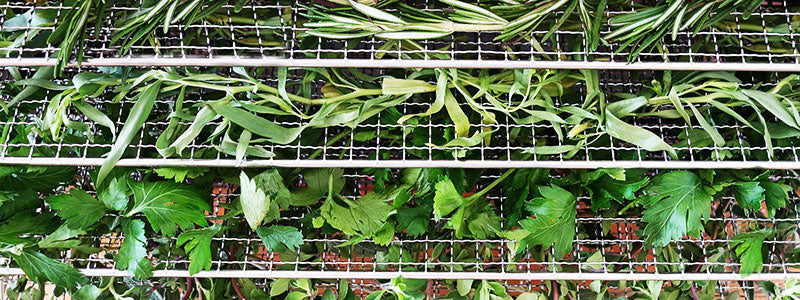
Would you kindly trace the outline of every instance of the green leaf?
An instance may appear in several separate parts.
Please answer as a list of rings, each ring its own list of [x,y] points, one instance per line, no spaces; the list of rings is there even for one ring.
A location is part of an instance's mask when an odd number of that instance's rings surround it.
[[[268,227],[262,226],[257,229],[256,232],[261,239],[267,251],[276,251],[282,247],[281,245],[285,246],[290,251],[295,251],[296,248],[303,244],[303,235],[294,227],[273,225]]]
[[[95,300],[99,298],[102,292],[100,289],[93,285],[87,285],[82,287],[72,294],[72,299],[81,300]]]
[[[742,233],[735,236],[730,240],[730,244],[738,257],[741,264],[740,273],[743,277],[755,273],[761,273],[763,259],[762,256],[762,247],[764,239],[771,234],[770,230],[765,229],[760,231]]]
[[[703,231],[702,220],[708,218],[710,214],[712,197],[703,187],[700,178],[692,172],[684,171],[674,171],[658,175],[649,186],[645,188],[644,210],[642,220],[646,225],[644,230],[645,240],[648,244],[659,246],[665,246],[674,240],[682,238],[686,235],[697,236]]]
[[[112,135],[112,140],[116,138],[116,130],[114,122],[105,114],[98,109],[93,106],[88,104],[82,100],[75,100],[71,103],[84,115],[90,119],[98,124],[107,128],[111,131]]]
[[[458,191],[453,183],[448,177],[445,177],[436,184],[436,191],[433,204],[434,216],[437,221],[455,211],[447,223],[447,228],[455,229],[455,233],[456,237],[470,236],[476,238],[482,239],[494,235],[495,232],[499,231],[501,218],[495,214],[489,202],[475,196],[467,197],[463,197]]]
[[[677,158],[677,154],[673,148],[659,137],[653,133],[640,127],[627,124],[619,119],[611,113],[607,111],[606,118],[606,131],[613,137],[643,148],[648,151],[667,151],[673,158]]]
[[[207,196],[193,186],[161,181],[162,182],[133,182],[128,185],[133,192],[134,204],[125,216],[129,218],[138,213],[144,213],[153,229],[167,236],[173,236],[176,232],[178,227],[185,229],[193,228],[194,224],[202,226],[206,225],[205,211],[211,210],[206,200]]]
[[[233,107],[229,100],[212,102],[210,106],[216,113],[222,116],[232,123],[236,124],[253,133],[266,138],[271,142],[284,145],[295,141],[300,134],[306,127],[307,125],[291,128],[285,128],[270,121],[251,113],[246,110],[237,107]]]
[[[793,189],[788,185],[770,182],[761,182],[760,185],[764,188],[765,192],[765,200],[768,212],[768,216],[771,218],[773,217],[777,209],[785,207],[789,199],[788,193]]]
[[[32,239],[31,235],[48,233],[57,226],[57,221],[52,215],[46,214],[35,214],[30,211],[21,211],[10,218],[0,226],[0,245],[4,244],[11,246],[26,243]]]
[[[464,205],[466,199],[458,192],[453,183],[449,178],[445,177],[437,183],[435,187],[436,191],[434,198],[433,210],[434,216],[437,221],[453,212],[455,210]]]
[[[21,212],[32,211],[43,203],[42,201],[37,193],[31,190],[22,190],[15,193],[6,194],[7,199],[0,204],[0,221],[4,221]]]
[[[542,197],[533,199],[526,206],[537,218],[528,218],[520,221],[520,226],[529,233],[521,239],[523,243],[529,245],[540,245],[546,248],[552,246],[557,257],[561,257],[571,248],[575,233],[576,201],[576,197],[571,193],[556,185],[549,186],[540,186],[539,191]]]
[[[342,169],[308,169],[303,172],[303,177],[306,182],[306,187],[298,189],[292,193],[292,198],[291,205],[296,206],[304,206],[312,204],[320,200],[320,198],[328,194],[329,190],[329,180],[332,184],[330,190],[335,194],[340,193],[344,187],[345,182]]]
[[[38,252],[27,251],[23,251],[16,254],[10,254],[16,263],[25,273],[28,277],[37,282],[51,282],[59,287],[63,287],[69,290],[75,290],[80,286],[89,284],[90,280],[80,272],[72,267],[68,265],[48,257]]]
[[[125,182],[120,182],[117,178],[113,178],[109,183],[107,187],[98,193],[98,197],[103,204],[109,209],[119,211],[123,211],[126,207],[128,203],[130,194],[130,190]]]
[[[744,209],[753,211],[761,209],[761,201],[765,199],[765,194],[764,196],[765,189],[760,186],[758,182],[738,182],[731,185],[737,204]]]
[[[397,213],[395,217],[397,221],[397,231],[401,231],[405,230],[406,235],[413,237],[418,237],[428,231],[429,220],[432,208],[429,204],[428,206],[408,207],[404,206],[397,208]]]
[[[116,141],[109,152],[98,173],[96,185],[101,185],[116,163],[122,156],[131,141],[135,138],[149,116],[154,104],[160,90],[161,82],[158,81],[153,84],[149,85],[140,93],[136,102],[130,110],[128,117],[125,122]]]
[[[184,182],[187,178],[192,179],[197,178],[205,174],[209,170],[208,168],[194,167],[161,167],[153,169],[157,175],[166,179],[173,179],[177,183]]]
[[[33,191],[50,193],[62,183],[73,181],[77,170],[75,167],[49,167],[27,166],[23,167],[11,166],[0,166],[0,189],[5,190],[19,190],[19,187],[24,187]]]
[[[649,177],[644,177],[637,181],[631,180],[616,180],[607,175],[603,175],[589,185],[592,190],[592,210],[595,212],[600,209],[606,209],[610,207],[608,204],[610,200],[613,200],[622,203],[627,200],[632,200],[636,197],[636,193],[649,183]]]
[[[367,16],[371,18],[392,23],[399,24],[406,24],[406,22],[399,18],[391,14],[385,12],[381,10],[352,0],[348,0],[350,5],[358,11]]]
[[[422,93],[426,93],[436,91],[437,87],[421,80],[399,79],[391,77],[383,79],[382,86],[382,93],[385,95],[398,95]]]
[[[444,105],[449,116],[455,126],[457,138],[466,138],[469,134],[470,123],[468,118],[461,108],[458,102],[449,90],[446,90],[445,94]]]
[[[290,283],[291,283],[292,279],[280,278],[277,279],[271,283],[270,288],[270,296],[273,297],[277,296],[287,291]]]
[[[221,231],[222,227],[218,224],[214,224],[214,225],[204,228],[185,231],[179,235],[176,242],[178,246],[183,245],[184,249],[188,254],[190,259],[189,270],[190,275],[193,275],[203,270],[207,271],[211,269],[211,244],[213,237]]]
[[[458,293],[462,296],[466,296],[471,290],[473,280],[457,280],[457,289]]]
[[[288,188],[283,183],[283,179],[277,169],[270,169],[257,175],[253,178],[257,187],[263,190],[273,200],[278,203],[280,207],[284,208],[288,207],[292,197],[292,195]]]
[[[763,107],[784,123],[796,129],[800,129],[800,125],[798,125],[796,120],[792,116],[787,109],[774,95],[756,90],[742,90],[741,92],[757,102]]]
[[[396,197],[401,189],[397,188],[382,193],[371,192],[355,200],[328,198],[323,204],[320,209],[320,213],[327,223],[347,234],[356,235],[360,235],[364,237],[372,237],[383,225],[386,220],[393,212],[393,208],[388,202]]]
[[[57,215],[65,220],[67,225],[75,229],[86,229],[93,225],[98,221],[106,214],[107,210],[105,205],[84,191],[79,189],[71,189],[68,194],[64,194],[48,197],[47,202],[57,211]]]
[[[270,208],[270,198],[265,194],[263,190],[257,187],[255,181],[248,178],[247,174],[243,170],[240,174],[241,195],[240,200],[241,206],[246,220],[251,229],[255,231],[261,224]]]
[[[144,279],[152,276],[152,272],[153,268],[152,264],[148,259],[148,255],[146,247],[147,241],[144,229],[145,224],[140,220],[124,220],[121,225],[121,230],[125,237],[116,256],[114,257],[114,261],[117,262],[116,267],[120,270],[127,270],[129,274],[139,279]]]

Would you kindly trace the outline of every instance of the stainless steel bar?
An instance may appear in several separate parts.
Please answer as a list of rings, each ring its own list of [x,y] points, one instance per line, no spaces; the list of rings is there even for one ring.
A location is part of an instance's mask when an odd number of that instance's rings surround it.
[[[447,160],[327,160],[320,159],[308,160],[285,160],[279,159],[249,160],[238,163],[233,159],[177,159],[139,158],[137,159],[122,159],[115,165],[127,167],[174,166],[219,167],[289,167],[312,168],[373,168],[377,167],[388,168],[471,168],[475,169],[538,168],[588,169],[611,168],[677,169],[763,169],[800,170],[800,162],[788,161],[628,161],[623,160],[613,161],[604,160],[590,161],[554,161],[540,160],[518,161],[467,160],[463,161]],[[36,157],[7,157],[0,158],[0,165],[80,166],[100,166],[104,162],[103,158]]]
[[[209,67],[232,66],[254,67],[265,66],[282,67],[280,66],[294,67],[375,68],[462,68],[485,69],[580,69],[625,70],[685,70],[708,71],[751,71],[774,72],[800,72],[800,64],[794,63],[723,63],[687,62],[635,62],[631,63],[595,61],[588,62],[580,61],[548,61],[530,60],[520,61],[492,60],[431,60],[409,59],[292,59],[277,57],[254,58],[244,57],[232,57],[217,56],[212,58],[204,57],[188,57],[184,58],[154,57],[89,58],[82,62],[81,66],[121,66],[144,67],[188,66]],[[40,58],[0,58],[0,66],[52,66],[56,64],[56,59]]]
[[[401,276],[408,279],[468,280],[596,280],[607,281],[630,280],[638,281],[651,280],[678,281],[761,281],[784,280],[792,278],[800,278],[800,273],[762,273],[743,276],[737,273],[614,273],[572,272],[511,273],[479,272],[408,272],[386,271],[375,272],[363,271],[326,271],[260,270],[229,270],[203,271],[190,276],[188,270],[155,270],[152,277],[157,278],[171,277],[178,278],[194,277],[199,278],[300,278],[323,279],[391,279]],[[129,272],[113,269],[80,269],[83,274],[90,277],[126,277],[130,276]],[[19,276],[25,273],[19,268],[2,268],[0,272],[0,276]]]

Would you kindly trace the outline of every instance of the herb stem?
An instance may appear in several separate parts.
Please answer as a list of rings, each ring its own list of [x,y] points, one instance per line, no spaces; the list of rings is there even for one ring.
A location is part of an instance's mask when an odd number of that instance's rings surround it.
[[[489,191],[495,187],[504,180],[512,174],[517,169],[509,169],[506,171],[499,177],[480,191],[468,197],[467,201],[471,201],[472,200],[480,197],[484,195]]]

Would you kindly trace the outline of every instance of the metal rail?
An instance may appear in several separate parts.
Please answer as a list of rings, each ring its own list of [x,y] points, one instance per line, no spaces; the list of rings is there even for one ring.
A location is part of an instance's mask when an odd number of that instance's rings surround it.
[[[91,58],[82,62],[80,66],[94,67],[115,66],[142,67],[176,67],[180,66],[221,67],[241,66],[246,67],[322,67],[345,68],[458,68],[481,69],[586,69],[609,70],[679,70],[702,71],[741,71],[764,72],[800,72],[800,63],[754,63],[709,62],[641,62],[585,61],[558,61],[536,60],[503,61],[483,60],[436,60],[402,59],[299,59],[276,57],[265,57],[261,58],[228,56],[211,58],[203,57],[132,57],[110,58]],[[55,66],[57,61],[51,58],[0,58],[0,66]],[[70,66],[79,66],[76,62]]]
[[[401,277],[408,279],[468,280],[544,280],[633,281],[659,280],[670,281],[781,281],[793,278],[800,279],[800,273],[772,273],[754,274],[743,276],[737,273],[605,273],[575,272],[519,273],[467,272],[370,272],[346,271],[290,271],[234,270],[202,271],[191,276],[188,270],[155,270],[152,278],[267,278],[276,279],[280,278],[295,279],[303,278],[316,279],[361,279],[386,280]],[[131,276],[128,272],[114,269],[82,269],[81,272],[88,277],[127,277]],[[19,276],[25,273],[19,268],[5,268],[0,270],[0,276]]]
[[[800,162],[792,161],[699,161],[630,161],[620,160],[616,161],[602,160],[571,161],[559,160],[550,161],[546,160],[530,160],[526,161],[512,160],[467,160],[463,161],[455,160],[390,160],[346,159],[342,160],[326,159],[257,159],[238,162],[233,159],[216,159],[141,158],[137,159],[121,159],[115,165],[122,167],[168,167],[172,166],[201,167],[223,167],[246,168],[278,167],[297,168],[465,168],[474,169],[547,168],[570,169],[590,169],[611,168],[640,169],[755,169],[800,170]],[[105,160],[101,158],[69,158],[47,157],[1,157],[0,164],[13,165],[66,166],[101,166]]]

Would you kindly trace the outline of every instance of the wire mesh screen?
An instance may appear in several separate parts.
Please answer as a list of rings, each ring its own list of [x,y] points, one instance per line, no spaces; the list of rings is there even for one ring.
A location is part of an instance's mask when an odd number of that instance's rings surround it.
[[[492,131],[490,137],[473,146],[442,147],[439,139],[455,129],[455,124],[435,122],[430,119],[414,124],[397,122],[399,116],[425,112],[432,104],[429,99],[411,98],[354,126],[339,125],[322,128],[306,128],[295,142],[284,144],[266,142],[252,145],[270,154],[270,158],[250,157],[238,162],[232,153],[219,151],[219,140],[203,141],[222,120],[209,121],[208,130],[185,149],[181,156],[162,157],[156,149],[156,141],[171,121],[164,118],[174,112],[175,96],[157,99],[153,113],[117,165],[126,166],[178,165],[201,166],[361,167],[452,167],[485,168],[540,167],[565,168],[750,168],[793,169],[800,168],[800,151],[793,139],[786,139],[769,146],[758,132],[736,120],[712,124],[726,139],[724,146],[710,143],[710,139],[695,135],[700,127],[688,125],[680,118],[636,117],[631,123],[654,133],[676,150],[677,159],[665,151],[648,151],[609,135],[603,135],[591,142],[581,146],[564,140],[564,133],[545,121],[519,125],[506,116],[493,123],[486,123],[479,119],[471,123],[470,132]],[[5,129],[0,156],[0,162],[14,164],[59,165],[100,165],[113,144],[109,141],[110,131],[79,112],[75,107],[66,108],[69,120],[86,124],[86,130],[65,127],[56,132],[60,139],[54,139],[53,134],[43,130],[42,120],[57,90],[28,97],[15,106],[8,119],[0,122]],[[610,97],[615,93],[635,93],[654,78],[652,72],[600,71],[600,88]],[[113,100],[113,94],[95,96],[85,101],[110,115],[119,133],[134,102]],[[573,93],[566,93],[555,101],[556,106],[574,106],[584,102],[586,90],[583,82],[577,82]],[[197,89],[186,94],[183,101],[186,107],[218,99],[213,92]],[[521,158],[520,153],[537,153],[537,147],[569,146],[576,148],[572,153],[542,154]],[[275,116],[275,124],[291,128],[306,125],[310,121],[292,116]],[[301,89],[304,70],[294,70],[288,80],[289,89]],[[275,70],[266,70],[259,80],[271,86],[278,85]],[[311,84],[313,95],[320,96],[325,80],[314,80]],[[4,86],[13,87],[16,81],[6,72]],[[779,76],[758,85],[771,87]],[[384,74],[385,70],[364,69],[374,75]],[[4,101],[9,101],[14,93],[0,93]],[[192,120],[180,120],[182,126],[190,126]],[[469,103],[461,102],[463,110],[470,111]],[[743,87],[754,87],[752,83],[744,82]]]
[[[640,53],[629,65],[628,58],[631,51],[616,41],[602,45],[592,52],[587,49],[584,32],[580,30],[557,30],[551,38],[535,43],[529,41],[543,38],[549,29],[536,30],[520,39],[504,42],[494,40],[501,32],[493,31],[454,33],[446,37],[408,42],[368,37],[353,39],[331,39],[303,35],[310,29],[304,27],[307,2],[275,1],[258,0],[239,7],[231,3],[225,4],[201,22],[188,25],[174,24],[163,30],[158,27],[151,40],[121,51],[120,42],[112,39],[124,27],[115,21],[118,15],[139,10],[134,6],[112,6],[96,27],[87,28],[84,53],[86,65],[129,65],[136,66],[159,65],[273,65],[351,67],[558,68],[631,69],[712,69],[781,71],[797,71],[800,64],[797,19],[800,13],[790,1],[769,1],[745,20],[741,12],[732,13],[731,21],[720,28],[707,28],[696,33],[686,30],[678,32],[675,39],[662,40],[663,46]],[[15,32],[20,36],[0,49],[6,65],[53,65],[59,44],[42,41],[40,34],[56,28],[51,18],[65,14],[71,9],[58,2],[49,2],[36,7],[24,1],[10,1],[0,6],[0,31]],[[418,1],[410,3],[428,12],[443,11],[442,5],[434,1]],[[631,13],[633,2],[626,6],[608,8],[604,13],[610,17]],[[606,35],[612,31],[608,24],[602,24],[600,33]],[[556,21],[564,12],[553,12],[551,18]],[[32,13],[40,18],[20,17]]]
[[[746,212],[733,203],[732,197],[722,197],[713,203],[711,217],[705,222],[709,230],[697,237],[685,237],[659,249],[647,246],[642,236],[643,223],[639,216],[629,214],[602,216],[592,212],[585,197],[577,200],[576,237],[571,248],[563,257],[555,257],[553,250],[536,247],[520,249],[515,246],[516,241],[502,238],[473,239],[455,237],[451,230],[435,230],[414,236],[399,231],[387,245],[379,245],[370,240],[352,241],[340,233],[329,233],[322,229],[299,225],[303,236],[303,245],[295,250],[267,251],[256,233],[212,238],[212,269],[195,274],[196,278],[248,278],[263,282],[268,278],[310,278],[330,282],[347,279],[367,290],[373,285],[378,286],[395,277],[430,280],[425,293],[442,296],[452,289],[452,280],[494,280],[504,282],[508,289],[519,291],[537,290],[549,280],[565,280],[586,288],[591,281],[675,280],[674,285],[684,281],[718,281],[719,293],[726,294],[738,289],[752,289],[754,280],[783,280],[798,276],[800,261],[795,251],[800,245],[797,230],[800,221],[799,198],[793,192],[785,209],[788,213],[773,218],[765,217],[762,211]],[[85,236],[89,244],[102,250],[91,254],[65,250],[62,259],[91,277],[128,277],[128,272],[116,270],[113,257],[124,239],[121,235]],[[747,276],[740,275],[741,264],[732,255],[732,238],[754,226],[786,233],[764,241],[762,248],[770,254],[765,257],[760,272]],[[153,281],[190,277],[187,269],[190,262],[185,253],[159,250],[161,245],[174,245],[176,238],[162,237],[150,241],[153,247],[149,256],[155,267]],[[210,222],[235,227],[242,217],[224,218],[230,204],[238,195],[238,186],[219,183],[214,185],[212,196],[214,205],[208,216]],[[349,170],[344,175],[355,196],[369,192],[374,184],[374,177]],[[277,224],[297,226],[310,217],[305,209],[283,210]],[[499,190],[490,193],[486,198],[504,217],[508,209],[504,192]],[[8,276],[22,275],[21,270],[13,265],[9,259],[3,259],[0,274]],[[480,176],[476,189],[499,177],[488,170]],[[431,217],[428,228],[441,228],[449,219],[436,220]],[[609,282],[621,294],[626,293],[626,287]],[[84,169],[79,169],[79,178],[83,178]],[[555,169],[553,175],[558,177],[561,171]],[[303,185],[302,176],[295,184]],[[791,175],[782,179],[797,179]]]

